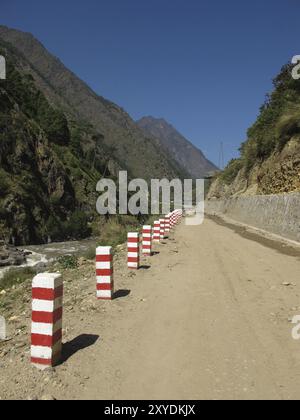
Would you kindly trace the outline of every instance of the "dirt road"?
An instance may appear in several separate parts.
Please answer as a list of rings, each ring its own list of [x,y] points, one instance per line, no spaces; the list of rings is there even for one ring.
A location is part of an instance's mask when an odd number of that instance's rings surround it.
[[[117,256],[115,276],[119,297],[112,302],[97,302],[94,298],[93,266],[83,267],[87,277],[76,279],[68,278],[66,291],[65,330],[65,362],[52,371],[42,373],[29,366],[27,357],[21,357],[19,349],[1,359],[0,397],[5,398],[39,398],[48,394],[56,398],[139,399],[300,399],[300,342],[292,339],[292,325],[288,319],[300,313],[299,250],[291,256],[266,246],[265,242],[246,238],[228,227],[206,220],[203,226],[189,227],[181,224],[166,243],[155,247],[159,254],[143,261],[145,266],[135,274],[124,271],[125,251]],[[71,291],[76,293],[71,299]]]

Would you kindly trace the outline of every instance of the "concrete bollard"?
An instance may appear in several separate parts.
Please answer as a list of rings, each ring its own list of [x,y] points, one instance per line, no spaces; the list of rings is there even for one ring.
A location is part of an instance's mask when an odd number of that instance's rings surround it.
[[[165,232],[168,233],[170,232],[170,215],[168,214],[165,218]]]
[[[182,210],[178,210],[178,222],[180,223],[182,219],[183,215],[183,211]]]
[[[152,227],[147,225],[148,226],[143,226],[142,235],[142,253],[147,256],[151,256],[152,254]]]
[[[57,273],[41,273],[34,277],[32,284],[32,315],[31,338],[31,362],[37,367],[41,369],[54,366],[60,361],[62,348],[62,323],[63,301],[63,280],[61,275]]]
[[[139,241],[140,241],[138,232],[134,233],[128,233],[128,268],[133,269],[139,269],[140,256],[139,249]]]
[[[174,221],[175,227],[178,223],[178,210],[175,210],[174,213]]]
[[[164,219],[161,219],[159,220],[160,224],[160,238],[162,241],[165,237],[165,223]]]
[[[180,210],[176,209],[178,210],[175,210],[175,224],[177,225],[179,223],[180,217]]]
[[[154,227],[153,232],[154,230],[153,237],[153,241],[159,243],[160,241],[160,223],[159,221],[155,221],[154,223]]]
[[[174,213],[173,211],[170,215],[170,228],[173,229],[175,224]]]
[[[177,212],[178,211],[174,210],[171,215],[171,225],[173,229],[176,226],[177,222]]]
[[[96,249],[96,295],[98,300],[112,300],[114,292],[113,269],[113,256],[112,247],[108,246],[107,247],[101,246]]]
[[[174,213],[173,211],[170,216],[170,228],[173,229],[175,224],[175,220]]]

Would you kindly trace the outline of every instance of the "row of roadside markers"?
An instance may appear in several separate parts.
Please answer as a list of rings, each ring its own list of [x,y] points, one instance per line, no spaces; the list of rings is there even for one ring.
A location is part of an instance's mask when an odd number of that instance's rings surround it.
[[[61,275],[57,273],[42,273],[34,277],[32,285],[32,319],[31,342],[31,362],[40,369],[54,366],[61,360],[62,344],[62,325],[63,303],[63,280]],[[142,232],[142,237],[138,232],[128,233],[128,259],[127,264],[129,269],[139,269],[140,265],[140,242],[142,254],[149,257],[153,255],[152,250],[152,242],[160,243],[166,236],[180,221],[182,217],[182,210],[175,210],[162,219],[154,222],[154,226],[144,226]],[[98,247],[96,250],[96,295],[98,300],[112,300],[114,293],[113,258],[112,247]]]

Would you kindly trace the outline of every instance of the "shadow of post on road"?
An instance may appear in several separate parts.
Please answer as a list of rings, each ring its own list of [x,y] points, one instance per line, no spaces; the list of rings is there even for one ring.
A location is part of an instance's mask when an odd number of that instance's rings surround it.
[[[129,290],[119,290],[115,292],[113,296],[113,300],[125,297],[129,295],[131,291]]]
[[[93,345],[98,341],[99,337],[98,335],[86,334],[82,334],[70,341],[64,344],[63,343],[62,352],[62,356],[59,364],[61,364],[65,362],[69,359],[76,353],[79,351],[89,347]]]

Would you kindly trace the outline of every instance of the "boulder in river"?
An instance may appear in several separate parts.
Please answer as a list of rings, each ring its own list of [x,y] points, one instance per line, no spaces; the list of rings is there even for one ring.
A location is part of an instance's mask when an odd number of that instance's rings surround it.
[[[2,245],[0,242],[0,267],[13,266],[19,266],[26,263],[26,257],[29,253],[24,251],[2,243]]]

